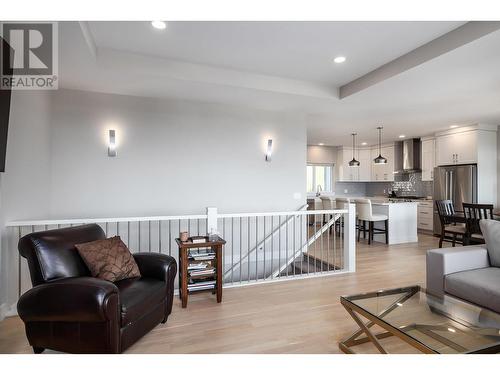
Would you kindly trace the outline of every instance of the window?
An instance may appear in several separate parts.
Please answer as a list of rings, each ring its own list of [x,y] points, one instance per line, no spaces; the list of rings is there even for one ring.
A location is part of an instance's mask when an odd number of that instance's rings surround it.
[[[330,192],[332,191],[333,171],[333,165],[309,164],[307,166],[307,192],[317,192],[319,185],[322,191]]]

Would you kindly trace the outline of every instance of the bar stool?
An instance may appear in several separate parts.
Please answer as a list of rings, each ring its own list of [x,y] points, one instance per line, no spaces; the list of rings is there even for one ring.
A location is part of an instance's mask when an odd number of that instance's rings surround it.
[[[334,198],[329,196],[320,196],[320,198],[322,202],[322,206],[323,210],[332,210],[336,209],[336,202]],[[323,217],[323,224],[326,224],[332,217],[333,219],[333,214],[331,215],[324,214]],[[338,224],[338,220],[337,220],[334,225],[335,226],[339,225]],[[332,227],[330,227],[330,230],[332,230]]]
[[[336,202],[334,198],[329,196],[320,196],[320,198],[322,202],[322,209],[325,210],[332,210],[336,209]],[[327,222],[326,215],[322,215],[324,216],[323,220],[325,224]]]
[[[335,202],[336,200],[336,208],[339,209],[345,209],[351,202],[350,198],[340,197],[336,197]],[[340,237],[344,227],[344,216],[342,215],[338,225],[338,231]]]
[[[380,234],[385,232],[385,241],[388,245],[388,216],[381,214],[373,214],[372,209],[372,204],[370,199],[359,198],[355,200],[356,206],[357,219],[359,220],[358,231],[358,243],[360,240],[360,235],[363,231],[363,238],[366,238],[366,232],[368,232],[368,244],[371,244],[371,242],[375,233]],[[374,222],[384,221],[385,225],[385,229],[374,228]],[[366,222],[370,223],[368,229],[366,229]]]

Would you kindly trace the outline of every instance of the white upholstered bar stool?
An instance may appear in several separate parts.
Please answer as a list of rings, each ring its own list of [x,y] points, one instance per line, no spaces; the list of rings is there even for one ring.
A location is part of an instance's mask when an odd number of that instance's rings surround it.
[[[323,210],[332,210],[336,209],[336,202],[334,198],[329,196],[320,196],[320,198],[322,202],[322,206]],[[334,215],[328,215],[324,214],[323,217],[323,224],[327,223],[333,216]],[[337,223],[334,224],[337,225]],[[332,227],[329,228],[332,229]]]
[[[372,203],[370,199],[358,198],[355,200],[356,208],[357,218],[359,222],[358,237],[358,241],[359,243],[361,231],[363,234],[363,238],[366,238],[366,232],[368,232],[368,244],[372,244],[374,233],[378,234],[383,233],[385,234],[385,241],[388,245],[388,216],[381,214],[373,214],[372,209]],[[374,222],[384,221],[385,224],[384,229],[374,229]],[[366,229],[366,222],[368,222],[368,229]]]
[[[336,208],[339,209],[346,209],[351,202],[350,198],[342,197],[336,197]],[[344,226],[344,216],[343,214],[341,218],[339,221],[338,229],[339,235],[342,233]]]
[[[320,198],[322,202],[322,206],[323,210],[332,210],[336,209],[336,202],[334,198],[329,196],[320,196]],[[326,217],[324,217],[324,222],[327,222]]]

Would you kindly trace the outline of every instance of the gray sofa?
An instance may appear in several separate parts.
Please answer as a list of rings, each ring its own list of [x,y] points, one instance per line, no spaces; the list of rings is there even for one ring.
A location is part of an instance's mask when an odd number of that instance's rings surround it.
[[[426,266],[427,270],[427,291],[438,296],[442,296],[448,294],[500,313],[500,267],[495,267],[491,265],[486,245],[474,245],[470,246],[434,249],[427,252]]]

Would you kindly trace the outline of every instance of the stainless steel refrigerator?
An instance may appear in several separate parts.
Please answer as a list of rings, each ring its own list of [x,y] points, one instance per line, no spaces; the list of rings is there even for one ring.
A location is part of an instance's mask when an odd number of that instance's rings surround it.
[[[448,199],[453,201],[454,206],[456,213],[463,213],[462,203],[477,203],[477,164],[469,164],[465,165],[442,166],[434,168],[434,189],[433,200],[444,200]],[[441,224],[437,212],[436,205],[434,202],[434,221],[433,219],[434,234],[441,234]]]

